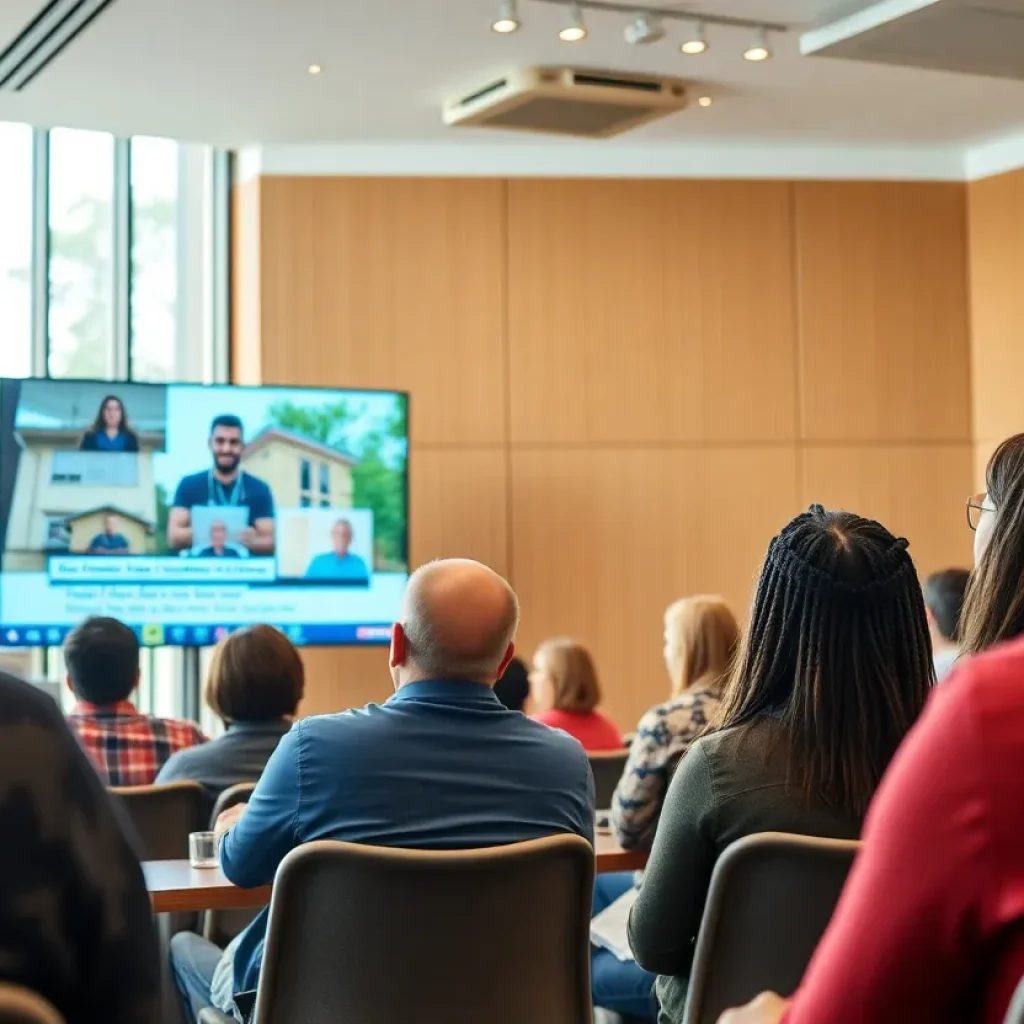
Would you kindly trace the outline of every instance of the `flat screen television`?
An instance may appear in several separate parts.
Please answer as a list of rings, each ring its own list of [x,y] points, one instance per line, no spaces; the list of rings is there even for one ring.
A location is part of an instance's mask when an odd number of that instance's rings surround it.
[[[408,572],[408,397],[397,392],[280,387],[251,387],[0,378],[0,644],[14,646],[58,645],[79,621],[90,615],[112,615],[132,626],[146,645],[208,645],[240,626],[261,622],[277,626],[297,644],[385,644]]]

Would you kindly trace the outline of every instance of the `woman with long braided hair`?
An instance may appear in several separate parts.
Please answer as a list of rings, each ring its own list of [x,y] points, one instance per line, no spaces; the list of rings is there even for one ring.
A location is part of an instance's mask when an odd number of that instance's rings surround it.
[[[923,708],[935,677],[921,587],[906,544],[875,521],[815,505],[791,521],[769,545],[739,658],[717,710],[711,731],[690,747],[669,787],[644,881],[630,919],[630,942],[639,965],[658,975],[659,1021],[681,1022],[693,952],[715,861],[728,845],[747,834],[775,831],[839,838],[858,838],[866,808],[893,754]]]

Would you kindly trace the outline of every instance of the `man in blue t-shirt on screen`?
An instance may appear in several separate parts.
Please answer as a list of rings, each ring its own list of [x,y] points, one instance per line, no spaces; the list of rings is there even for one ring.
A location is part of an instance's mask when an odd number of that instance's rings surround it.
[[[171,550],[191,549],[195,543],[192,526],[191,509],[196,506],[210,506],[247,508],[249,526],[238,535],[238,541],[254,554],[271,554],[274,549],[274,502],[270,488],[265,482],[241,469],[240,464],[244,447],[243,424],[237,416],[223,413],[212,420],[209,442],[214,464],[211,468],[183,477],[177,486],[168,519],[167,540]]]
[[[331,531],[332,550],[313,556],[304,576],[308,579],[347,583],[368,582],[370,573],[364,560],[349,550],[353,537],[352,525],[346,519],[339,519],[334,524]]]

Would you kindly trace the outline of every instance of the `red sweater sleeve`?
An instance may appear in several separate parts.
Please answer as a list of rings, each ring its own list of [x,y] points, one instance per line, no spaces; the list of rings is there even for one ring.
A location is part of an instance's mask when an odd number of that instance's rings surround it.
[[[912,1021],[961,1024],[977,968],[980,946],[987,934],[986,886],[996,886],[991,814],[983,776],[986,745],[980,742],[968,678],[954,676],[933,694],[929,706],[895,758],[875,798],[865,826],[864,843],[827,932],[784,1019],[784,1024],[905,1024]]]

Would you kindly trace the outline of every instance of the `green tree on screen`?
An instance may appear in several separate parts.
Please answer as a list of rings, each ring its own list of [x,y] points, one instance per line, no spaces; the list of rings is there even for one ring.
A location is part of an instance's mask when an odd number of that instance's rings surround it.
[[[352,469],[354,507],[373,509],[374,518],[375,552],[376,569],[404,570],[408,565],[404,465],[387,456],[396,443],[406,438],[406,411],[404,402],[398,402],[393,412],[378,422],[375,428],[352,440],[349,433],[355,416],[344,401],[318,406],[300,406],[288,400],[271,405],[269,415],[274,425],[351,455],[358,461]]]

